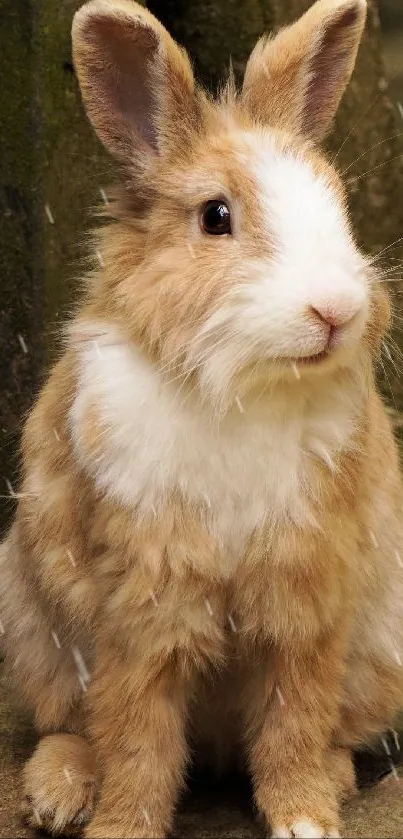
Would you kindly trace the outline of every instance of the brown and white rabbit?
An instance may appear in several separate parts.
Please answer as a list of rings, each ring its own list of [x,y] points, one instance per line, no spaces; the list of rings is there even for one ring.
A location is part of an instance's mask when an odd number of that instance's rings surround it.
[[[319,0],[296,24],[260,41],[248,61],[242,92],[236,93],[232,82],[216,102],[195,85],[189,59],[152,15],[131,0],[92,0],[76,14],[73,29],[74,59],[87,112],[102,141],[124,166],[124,183],[96,242],[104,263],[89,277],[85,299],[68,329],[67,344],[26,424],[23,440],[23,479],[17,516],[2,550],[0,611],[8,660],[44,737],[25,769],[25,816],[54,833],[84,830],[86,837],[163,837],[170,831],[191,748],[242,754],[253,780],[256,803],[277,837],[333,837],[339,829],[338,801],[355,785],[350,750],[384,732],[403,703],[403,650],[402,487],[391,429],[374,381],[373,365],[390,315],[385,288],[353,240],[341,179],[319,149],[352,72],[366,13],[365,0]]]

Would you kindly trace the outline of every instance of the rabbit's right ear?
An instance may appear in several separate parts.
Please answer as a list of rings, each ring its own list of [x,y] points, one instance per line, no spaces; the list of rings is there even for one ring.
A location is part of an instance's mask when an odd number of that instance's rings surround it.
[[[317,0],[299,20],[282,30],[273,39],[264,38],[259,41],[247,64],[243,89],[243,97],[253,114],[264,123],[278,126],[310,138],[315,142],[321,142],[328,132],[353,70],[366,18],[366,0]]]
[[[194,106],[194,78],[188,57],[153,15],[133,0],[91,0],[75,14],[72,31],[73,57],[87,113],[101,140],[110,152],[125,162],[130,162],[136,150],[150,155],[161,154],[170,135],[180,136],[179,124],[185,127]]]

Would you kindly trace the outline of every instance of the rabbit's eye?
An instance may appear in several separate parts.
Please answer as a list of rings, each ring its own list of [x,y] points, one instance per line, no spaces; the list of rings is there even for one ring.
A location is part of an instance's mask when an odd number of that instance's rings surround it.
[[[202,209],[201,218],[201,226],[203,231],[208,234],[216,235],[231,234],[231,220],[229,208],[225,202],[221,200],[211,200],[206,203]]]

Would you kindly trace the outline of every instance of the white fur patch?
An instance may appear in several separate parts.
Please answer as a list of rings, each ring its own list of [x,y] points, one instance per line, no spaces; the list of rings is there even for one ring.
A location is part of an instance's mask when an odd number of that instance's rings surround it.
[[[323,828],[308,820],[305,819],[294,823],[290,828],[283,826],[275,828],[272,833],[272,839],[320,839],[326,835],[331,839],[340,839],[340,835],[336,830],[328,833]]]
[[[267,248],[261,246],[261,253],[245,255],[234,271],[233,291],[202,327],[190,352],[189,363],[206,358],[202,366],[202,385],[206,393],[216,396],[226,388],[241,365],[264,359],[277,363],[284,359],[293,361],[324,351],[328,342],[330,329],[325,317],[330,317],[337,326],[337,353],[355,352],[363,332],[369,312],[368,287],[364,261],[354,243],[345,213],[331,184],[314,172],[307,159],[277,149],[270,132],[243,135],[244,148],[236,153],[256,184],[256,201],[261,206],[261,226],[258,233],[267,239]],[[238,206],[233,233],[242,249],[244,239],[243,206]],[[222,334],[226,338],[213,350]],[[324,321],[315,311],[324,314]]]
[[[296,822],[292,826],[292,832],[293,836],[297,839],[320,839],[325,836],[325,829],[307,819],[304,819]]]
[[[313,395],[311,402],[301,387],[281,389],[254,404],[249,400],[238,403],[218,422],[196,396],[189,398],[175,384],[167,385],[157,370],[135,347],[124,343],[112,326],[94,327],[97,343],[91,340],[91,324],[87,328],[88,337],[79,350],[81,368],[77,396],[71,412],[72,435],[80,462],[93,476],[98,487],[114,498],[145,513],[160,511],[172,493],[179,492],[189,502],[202,506],[207,523],[233,561],[240,556],[248,536],[268,518],[275,521],[286,516],[301,524],[307,521],[307,508],[303,496],[316,491],[312,479],[312,462],[326,452],[330,461],[334,461],[338,450],[346,445],[354,429],[354,402],[331,381]],[[83,443],[82,426],[86,408],[95,404],[101,421],[107,428],[102,436],[100,454],[90,459]]]

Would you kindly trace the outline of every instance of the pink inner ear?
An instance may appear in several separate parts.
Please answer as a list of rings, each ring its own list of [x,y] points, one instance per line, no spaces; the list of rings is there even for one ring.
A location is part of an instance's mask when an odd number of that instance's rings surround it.
[[[87,36],[88,41],[91,45],[94,62],[91,84],[98,103],[99,112],[104,111],[103,123],[108,122],[108,129],[115,137],[120,146],[128,146],[134,137],[141,140],[155,151],[157,147],[157,139],[153,116],[157,110],[152,86],[151,71],[151,63],[158,49],[158,39],[153,30],[141,25],[136,25],[136,21],[106,19],[101,17],[91,21],[91,29]]]
[[[341,95],[346,69],[350,66],[351,46],[349,31],[357,22],[359,17],[358,10],[354,7],[345,11],[341,17],[326,30],[321,42],[320,48],[312,59],[310,67],[310,79],[308,89],[306,93],[306,104],[304,109],[303,132],[309,135],[321,134],[322,116],[328,111],[335,111]]]

